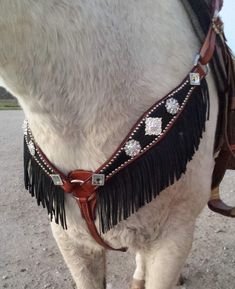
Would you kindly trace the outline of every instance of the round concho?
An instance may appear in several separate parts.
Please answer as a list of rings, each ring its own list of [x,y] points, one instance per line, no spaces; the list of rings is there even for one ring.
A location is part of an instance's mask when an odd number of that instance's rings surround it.
[[[173,115],[177,114],[178,110],[179,112],[180,106],[178,102],[175,98],[169,98],[166,102],[165,106],[168,113]]]
[[[139,142],[135,140],[131,140],[127,142],[124,148],[125,152],[128,156],[133,157],[137,155],[141,150],[141,146]]]

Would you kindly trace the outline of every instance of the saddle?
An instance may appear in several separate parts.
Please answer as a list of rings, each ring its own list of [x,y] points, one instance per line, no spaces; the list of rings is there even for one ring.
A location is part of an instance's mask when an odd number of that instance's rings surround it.
[[[212,177],[212,189],[210,201],[207,203],[210,209],[225,216],[235,217],[235,208],[228,206],[221,200],[219,187],[227,170],[235,170],[235,67],[235,60],[233,55],[226,43],[226,39],[223,33],[220,33],[218,37],[214,55],[210,63],[216,83],[219,99],[219,113],[217,125],[215,147],[214,151],[215,155],[215,165]],[[208,0],[200,0],[196,1],[190,0],[182,0],[194,28],[199,38],[203,42],[209,26],[210,12],[213,8],[216,1]],[[220,8],[223,4],[223,1],[219,0]]]

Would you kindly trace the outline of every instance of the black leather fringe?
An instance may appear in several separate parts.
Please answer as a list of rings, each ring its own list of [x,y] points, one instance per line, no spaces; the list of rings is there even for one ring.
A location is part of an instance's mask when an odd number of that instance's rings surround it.
[[[206,80],[202,80],[201,86],[195,88],[183,111],[176,122],[163,139],[141,157],[137,159],[106,182],[105,186],[98,189],[97,198],[97,205],[100,224],[103,234],[116,225],[121,221],[126,219],[140,208],[151,201],[163,190],[178,180],[186,170],[187,163],[191,160],[195,152],[198,148],[202,134],[205,129],[205,123],[209,115],[209,98]]]
[[[65,229],[67,229],[66,220],[65,207],[64,202],[65,202],[64,198],[65,194],[62,188],[55,186],[51,178],[44,171],[35,160],[33,156],[30,153],[27,144],[24,138],[24,175],[25,187],[33,197],[35,197],[38,205],[42,205],[45,209],[46,206],[51,222],[53,218],[56,223],[61,225]]]

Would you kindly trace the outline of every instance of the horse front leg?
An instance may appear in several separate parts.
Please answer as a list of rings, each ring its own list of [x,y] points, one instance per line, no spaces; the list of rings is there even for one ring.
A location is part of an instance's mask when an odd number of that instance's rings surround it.
[[[83,234],[82,242],[72,237],[58,225],[52,223],[52,229],[53,235],[63,256],[66,263],[72,275],[78,289],[105,289],[105,254],[104,250],[93,246],[94,247],[89,246],[89,241],[85,239]]]
[[[146,270],[145,257],[144,253],[142,253],[138,252],[136,255],[136,269],[134,273],[133,278],[130,289],[145,289],[145,278]],[[178,279],[177,286],[181,286],[184,284],[185,280],[182,274],[181,273]]]
[[[130,289],[144,289],[145,287],[145,257],[144,253],[140,252],[137,252],[136,257],[136,269],[134,273],[132,283]]]
[[[183,266],[191,248],[192,244],[194,228],[194,221],[191,222],[186,220],[182,222],[177,223],[177,216],[170,216],[173,217],[169,219],[164,230],[159,238],[156,242],[148,251],[145,256],[146,260],[146,268],[145,289],[171,289],[176,288],[177,281],[180,275]]]

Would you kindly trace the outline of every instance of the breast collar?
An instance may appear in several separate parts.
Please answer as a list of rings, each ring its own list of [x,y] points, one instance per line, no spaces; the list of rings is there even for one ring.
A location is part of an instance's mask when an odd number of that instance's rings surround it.
[[[110,158],[94,172],[81,170],[77,170],[65,175],[50,162],[40,148],[34,138],[27,121],[24,122],[24,132],[25,148],[24,152],[25,186],[43,207],[47,207],[49,215],[58,223],[67,229],[64,205],[64,193],[71,194],[79,205],[83,217],[91,234],[100,245],[107,249],[125,251],[126,249],[114,249],[103,240],[95,225],[96,214],[99,216],[100,230],[104,233],[121,221],[127,218],[145,204],[149,202],[163,190],[180,178],[186,170],[186,166],[198,148],[208,114],[209,101],[207,87],[205,78],[207,70],[205,67],[212,58],[216,43],[216,36],[222,34],[222,22],[218,15],[222,1],[214,0],[214,16],[206,38],[198,55],[192,69],[179,86],[149,108],[139,119]]]

